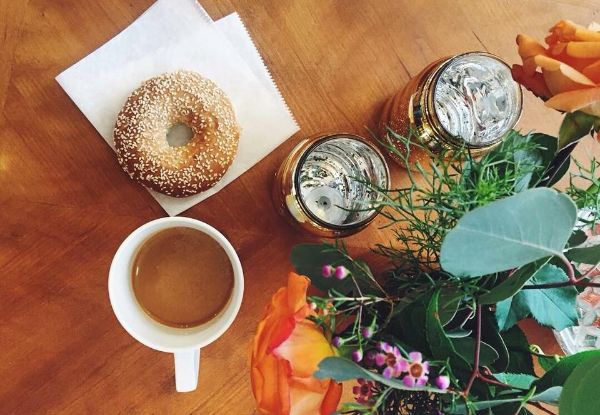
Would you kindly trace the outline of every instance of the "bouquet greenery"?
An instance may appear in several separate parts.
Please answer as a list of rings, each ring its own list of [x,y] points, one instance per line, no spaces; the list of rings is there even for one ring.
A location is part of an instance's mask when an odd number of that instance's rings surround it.
[[[355,402],[344,402],[336,414],[437,414],[529,414],[530,408],[552,414],[558,404],[561,415],[600,415],[600,400],[594,396],[600,380],[600,350],[586,351],[564,357],[545,354],[539,347],[529,344],[518,322],[530,316],[540,324],[558,331],[577,324],[576,297],[584,287],[600,287],[593,277],[600,260],[600,245],[589,244],[590,236],[600,221],[600,162],[594,158],[584,164],[571,158],[571,152],[583,136],[598,134],[600,109],[590,100],[600,88],[585,84],[588,92],[556,90],[571,83],[556,80],[574,74],[551,61],[550,52],[520,36],[519,51],[525,64],[512,69],[514,76],[556,108],[567,112],[558,137],[535,133],[525,135],[513,130],[497,148],[477,159],[465,147],[430,156],[429,165],[417,165],[416,171],[408,171],[409,186],[396,189],[373,189],[381,196],[377,206],[386,219],[392,240],[374,245],[374,250],[389,260],[388,272],[375,276],[365,261],[352,258],[342,242],[331,244],[305,244],[294,247],[291,257],[294,267],[324,294],[306,298],[307,282],[297,275],[290,276],[290,285],[275,294],[256,335],[251,359],[253,388],[261,414],[329,414],[336,408],[341,392],[335,381],[354,381]],[[600,34],[563,21],[553,28],[551,42],[562,37],[600,36]],[[409,153],[396,155],[407,160],[417,141],[390,131],[380,141],[395,153],[394,140],[402,140]],[[563,191],[552,188],[567,173],[570,177]],[[528,73],[540,65],[545,72]]]

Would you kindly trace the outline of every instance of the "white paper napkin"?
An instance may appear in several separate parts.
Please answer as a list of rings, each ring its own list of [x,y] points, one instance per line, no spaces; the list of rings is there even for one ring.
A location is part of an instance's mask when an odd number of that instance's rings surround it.
[[[194,70],[217,83],[231,99],[241,130],[238,153],[230,169],[216,186],[203,193],[185,198],[174,198],[148,190],[169,215],[176,215],[214,194],[230,183],[271,152],[299,129],[240,18],[236,12],[214,23],[195,0],[159,0],[126,29],[104,45],[60,74],[56,79],[63,88],[113,150],[113,130],[117,115],[129,94],[145,80],[154,76],[179,69]]]

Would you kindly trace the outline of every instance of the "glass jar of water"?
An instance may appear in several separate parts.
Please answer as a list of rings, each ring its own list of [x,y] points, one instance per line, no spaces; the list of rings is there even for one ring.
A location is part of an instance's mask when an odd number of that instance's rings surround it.
[[[389,171],[383,156],[375,146],[360,136],[343,133],[314,136],[303,140],[297,145],[283,162],[276,174],[273,195],[273,200],[278,211],[298,226],[314,234],[326,237],[345,237],[364,229],[375,217],[378,212],[373,206],[381,201],[382,194],[378,189],[388,189],[390,185]]]
[[[390,151],[391,156],[405,167],[414,168],[417,162],[425,167],[429,164],[427,159],[449,148],[467,147],[475,155],[485,153],[498,144],[515,125],[520,117],[522,105],[522,96],[520,86],[512,79],[510,67],[498,57],[485,52],[472,52],[438,60],[429,65],[385,104],[379,124],[379,133],[396,151]],[[399,141],[388,133],[388,128],[404,138]]]

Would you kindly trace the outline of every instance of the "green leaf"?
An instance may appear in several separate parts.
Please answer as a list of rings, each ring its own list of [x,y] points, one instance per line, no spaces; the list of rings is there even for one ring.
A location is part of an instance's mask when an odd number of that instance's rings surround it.
[[[452,339],[452,343],[457,353],[466,361],[473,365],[474,361],[475,339],[469,337],[462,338],[458,338]],[[489,366],[499,358],[498,352],[490,345],[482,341],[481,343],[480,356],[480,366]]]
[[[352,263],[333,246],[328,244],[300,244],[293,247],[291,253],[291,261],[297,273],[307,276],[311,279],[311,283],[317,288],[325,292],[332,288],[342,293],[348,293],[352,291],[353,287],[352,279],[348,278],[341,280],[334,278],[324,278],[322,275],[322,267],[328,264],[335,266],[342,265],[349,269]]]
[[[575,325],[577,321],[576,304],[577,291],[574,286],[558,288],[522,290],[512,297],[497,304],[496,311],[497,320],[501,331],[510,328],[520,320],[531,314],[540,324],[558,330]],[[563,270],[551,264],[545,264],[530,280],[531,284],[541,284],[567,281],[568,279]]]
[[[493,375],[498,380],[515,388],[528,390],[531,387],[532,383],[538,379],[537,377],[529,374],[511,373],[497,373]]]
[[[558,149],[558,139],[552,136],[540,133],[535,133],[530,135],[530,140],[536,143],[538,147],[535,151],[533,156],[529,156],[538,163],[535,163],[541,167],[532,173],[530,182],[535,185],[541,181],[544,173],[555,157]]]
[[[429,347],[434,358],[441,360],[449,359],[451,365],[460,370],[470,370],[470,366],[467,362],[456,350],[453,343],[445,333],[439,318],[438,306],[440,290],[436,290],[433,294],[426,310],[426,337]],[[461,339],[455,339],[456,342]]]
[[[491,366],[496,372],[503,372],[507,370],[509,363],[509,356],[507,347],[502,336],[499,332],[499,329],[492,312],[485,310],[484,309],[482,317],[482,340],[491,346],[498,353],[498,357]]]
[[[577,353],[563,358],[550,370],[543,375],[538,381],[534,382],[534,386],[536,386],[537,390],[544,390],[556,386],[562,386],[577,366],[583,363],[587,363],[590,359],[600,356],[600,350],[591,350]]]
[[[480,304],[495,304],[512,296],[518,292],[525,284],[531,278],[542,269],[542,268],[549,260],[549,258],[545,258],[526,265],[520,268],[505,280],[492,289],[487,293],[480,296],[478,300]]]
[[[597,395],[600,382],[600,355],[590,359],[584,364],[578,365],[572,372],[565,382],[561,396],[559,410],[561,415],[598,415],[600,412],[600,400]]]
[[[559,147],[563,148],[589,134],[594,126],[594,124],[596,117],[580,111],[571,112],[566,114],[561,124],[559,131]]]
[[[557,355],[548,355],[546,356],[537,356],[538,363],[541,368],[546,372],[550,370],[560,361],[560,357]]]
[[[454,229],[447,233],[441,248],[441,265],[444,270],[458,277],[474,277],[512,269],[549,256],[562,255],[562,251],[571,234],[577,218],[577,208],[569,197],[552,189],[544,188],[535,188],[488,204],[475,209],[462,217]]]
[[[582,244],[587,240],[587,236],[585,232],[584,231],[580,229],[576,229],[572,234],[570,238],[569,237],[568,246],[570,247],[574,247],[578,246]]]
[[[318,370],[314,373],[314,377],[318,379],[333,379],[340,382],[359,378],[370,379],[394,389],[414,391],[426,391],[436,393],[449,393],[433,387],[408,387],[402,383],[401,379],[388,379],[377,373],[365,369],[348,359],[337,357],[327,357],[320,362],[318,366]]]
[[[362,294],[377,295],[381,294],[381,290],[374,280],[374,278],[367,264],[361,260],[354,260],[342,252],[338,247],[328,244],[300,244],[293,247],[291,254],[291,261],[298,273],[309,277],[314,286],[323,291],[333,288],[342,293],[348,293],[355,290],[354,280],[360,288]],[[337,266],[342,265],[348,269],[351,273],[351,277],[341,280],[332,277],[324,278],[322,274],[322,266],[327,265]]]
[[[535,375],[532,357],[529,348],[529,344],[525,335],[521,329],[517,326],[514,326],[510,329],[501,333],[502,336],[508,350],[510,358],[508,366],[505,371],[513,373],[523,373]]]
[[[518,396],[520,397],[516,397],[472,402],[470,407],[476,410],[482,410],[513,402],[521,402],[526,398]],[[561,395],[562,387],[555,387],[534,395],[525,400],[536,402],[542,402],[554,404],[558,401],[558,397]],[[444,409],[449,414],[463,415],[468,412],[465,404],[458,404],[452,409]]]
[[[600,263],[600,244],[592,246],[581,248],[573,248],[569,250],[564,255],[570,260],[577,263],[588,264],[596,264]]]
[[[430,355],[429,347],[426,336],[426,310],[432,296],[433,292],[427,292],[416,298],[412,303],[405,307],[403,311],[392,318],[388,326],[389,332],[394,334],[397,338],[401,338],[410,343],[413,348],[420,351],[426,355]]]
[[[444,326],[452,320],[456,314],[459,306],[464,297],[464,292],[459,288],[448,288],[440,291],[439,300],[439,316],[441,324]]]

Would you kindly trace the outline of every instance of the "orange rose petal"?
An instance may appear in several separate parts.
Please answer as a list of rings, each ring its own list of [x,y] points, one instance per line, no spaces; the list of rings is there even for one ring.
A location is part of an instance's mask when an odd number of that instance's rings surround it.
[[[549,90],[553,95],[572,90],[595,86],[594,82],[581,73],[570,66],[563,63],[555,59],[539,55],[534,58],[536,63],[542,68],[542,72],[544,76],[545,82]]]
[[[280,358],[288,360],[291,365],[293,375],[299,377],[310,377],[317,370],[319,362],[326,357],[333,356],[334,352],[331,346],[323,334],[322,329],[313,322],[308,320],[305,320],[297,323],[295,328],[291,335],[272,352]]]
[[[544,77],[540,72],[536,72],[531,76],[526,75],[524,70],[522,66],[518,65],[513,65],[511,72],[514,80],[529,90],[537,96],[543,99],[548,99],[551,95],[545,83]]]
[[[552,108],[563,111],[572,112],[579,110],[596,116],[600,116],[600,87],[576,90],[559,94],[546,101],[546,105]]]
[[[315,392],[293,387],[290,391],[290,415],[316,415],[320,413],[324,395],[322,391],[318,392]]]
[[[580,58],[596,58],[600,57],[600,41],[597,42],[583,41],[581,42],[568,42],[567,44],[566,51],[568,55],[573,57]]]
[[[556,42],[581,41],[600,41],[600,33],[593,30],[588,29],[583,26],[574,23],[568,20],[561,20],[550,29],[550,33],[546,39],[546,42],[550,45]]]
[[[289,386],[288,382],[289,372],[289,367],[285,361],[281,361],[273,356],[266,355],[262,360],[253,370],[252,375],[252,379],[253,389],[258,409],[263,413],[273,415],[282,415],[289,413]]]
[[[590,79],[598,84],[600,84],[600,60],[597,61],[587,66],[582,69],[582,73]]]
[[[306,277],[291,272],[288,278],[288,291],[287,295],[288,303],[288,312],[293,315],[297,315],[299,311],[304,312],[308,315],[308,306],[306,300],[306,296],[310,280]],[[305,319],[304,315],[299,319]]]
[[[342,384],[339,384],[332,381],[329,386],[328,390],[323,400],[321,407],[321,415],[329,415],[336,411],[338,403],[340,401],[343,389]]]
[[[518,47],[518,52],[522,59],[526,59],[538,55],[546,55],[547,53],[546,49],[534,38],[527,35],[519,34],[516,39]]]

